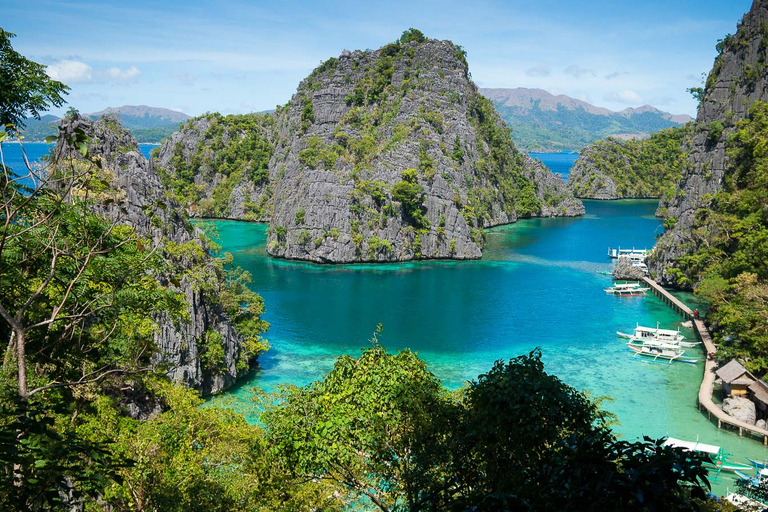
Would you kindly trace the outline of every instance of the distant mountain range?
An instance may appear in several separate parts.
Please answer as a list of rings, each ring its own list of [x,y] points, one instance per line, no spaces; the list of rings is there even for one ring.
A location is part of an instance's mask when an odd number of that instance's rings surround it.
[[[512,130],[512,136],[518,148],[527,151],[552,151],[579,150],[592,142],[611,136],[624,139],[645,137],[653,132],[687,123],[693,119],[687,115],[674,115],[647,105],[637,108],[629,108],[616,112],[564,95],[553,95],[541,89],[516,88],[512,89],[489,89],[481,88],[480,93],[492,100],[501,116]]]
[[[180,124],[191,118],[191,117],[181,112],[163,108],[151,107],[143,105],[135,106],[126,105],[121,107],[111,107],[98,112],[83,114],[93,119],[97,119],[104,114],[116,114],[122,126],[130,130],[139,143],[159,142],[178,130]],[[26,126],[23,132],[25,139],[31,142],[44,140],[48,135],[56,135],[56,128],[60,119],[52,115],[45,115],[39,120],[32,118],[25,121]]]
[[[564,95],[553,95],[544,90],[523,88],[507,89],[490,89],[480,88],[480,93],[491,99],[501,116],[512,130],[512,136],[518,148],[524,151],[578,151],[590,143],[611,136],[622,139],[643,138],[656,131],[684,124],[692,119],[687,115],[674,115],[647,105],[637,108],[629,108],[616,112]],[[138,142],[150,143],[159,142],[177,131],[180,124],[191,118],[187,115],[173,110],[142,105],[126,106],[106,109],[85,115],[94,119],[108,113],[116,114],[122,126],[130,130]],[[24,134],[27,141],[41,141],[50,135],[55,135],[59,118],[47,114],[39,120],[27,119]]]

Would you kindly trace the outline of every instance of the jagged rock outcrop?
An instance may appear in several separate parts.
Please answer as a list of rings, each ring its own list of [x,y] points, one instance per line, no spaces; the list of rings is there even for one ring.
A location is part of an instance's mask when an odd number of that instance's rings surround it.
[[[660,198],[670,194],[688,164],[687,144],[692,130],[690,124],[653,133],[649,138],[623,141],[611,138],[590,144],[582,151],[569,174],[568,187],[576,197],[594,199]]]
[[[128,131],[122,129],[114,116],[105,116],[95,122],[76,116],[62,121],[60,134],[56,151],[58,161],[80,157],[78,151],[68,143],[79,129],[90,138],[89,150],[91,154],[102,157],[103,178],[119,191],[121,201],[93,208],[96,212],[108,218],[131,226],[142,236],[152,237],[154,243],[163,246],[170,241],[178,244],[193,243],[205,247],[199,236],[200,232],[186,221],[181,207],[175,200],[167,197],[159,178],[139,150],[135,140]],[[205,394],[217,393],[234,384],[238,376],[236,364],[244,343],[230,321],[218,306],[211,305],[187,277],[181,279],[178,288],[171,283],[170,276],[159,276],[163,285],[176,288],[184,295],[189,316],[189,322],[176,323],[164,315],[157,317],[159,328],[154,337],[158,350],[155,362],[168,365],[168,376],[174,381],[196,389]],[[218,332],[222,338],[226,371],[216,373],[205,370],[201,365],[198,343],[208,330]],[[213,273],[212,264],[209,257],[202,267]],[[133,413],[142,414],[137,404]],[[151,412],[156,407],[152,405],[146,408]],[[192,265],[191,261],[185,260],[182,264]],[[184,268],[175,269],[180,275]]]
[[[756,420],[756,410],[754,402],[746,398],[738,397],[730,397],[724,399],[722,406],[722,411],[734,418],[749,424],[754,425]]]
[[[596,199],[605,200],[618,199],[622,197],[617,192],[616,186],[612,179],[603,172],[595,157],[603,154],[603,149],[599,146],[592,144],[583,149],[570,171],[568,178],[568,187],[576,197],[587,199]],[[621,167],[629,167],[629,159],[625,156],[618,155],[618,159],[621,163]],[[613,145],[621,145],[620,141],[612,139],[606,142]]]
[[[633,265],[631,259],[627,257],[619,257],[612,274],[616,279],[631,280],[641,280],[646,276],[645,271],[638,266]]]
[[[227,198],[227,217],[246,218],[251,204],[252,219],[268,218],[271,225],[267,249],[274,256],[323,262],[398,261],[425,258],[479,259],[484,239],[482,228],[508,223],[522,217],[582,215],[584,206],[567,190],[562,178],[516,150],[507,129],[489,101],[478,94],[476,86],[470,80],[463,50],[450,42],[406,37],[375,51],[346,51],[322,64],[300,84],[290,102],[273,113],[273,134],[263,138],[275,144],[266,179],[258,188],[241,179]],[[183,133],[165,144],[157,161],[172,186],[187,162],[184,151],[174,149],[195,146]],[[201,129],[190,128],[190,137],[199,142]],[[202,187],[216,186],[202,181]]]
[[[271,214],[270,203],[272,190],[269,184],[268,163],[274,149],[273,132],[274,119],[268,115],[258,114],[224,117],[217,114],[210,114],[187,122],[182,128],[163,143],[153,164],[162,181],[176,192],[179,200],[185,203],[189,215],[197,217],[241,219],[259,221],[268,221]]]
[[[674,193],[669,199],[661,201],[657,214],[665,216],[674,227],[666,231],[657,243],[649,267],[657,280],[666,285],[676,284],[675,277],[669,270],[677,266],[677,261],[693,249],[691,234],[697,209],[707,206],[711,196],[723,189],[723,179],[729,164],[726,148],[726,141],[729,134],[735,132],[735,124],[747,117],[750,105],[756,101],[768,101],[768,75],[766,47],[768,47],[768,0],[755,0],[750,11],[744,17],[733,36],[726,37],[720,44],[721,52],[717,57],[704,87],[696,121],[697,125],[690,148],[691,167],[685,172]]]

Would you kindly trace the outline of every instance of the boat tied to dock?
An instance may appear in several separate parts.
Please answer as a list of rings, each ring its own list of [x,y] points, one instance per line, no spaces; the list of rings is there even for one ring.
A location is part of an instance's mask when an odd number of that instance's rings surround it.
[[[693,348],[699,346],[701,342],[685,341],[685,336],[681,334],[679,328],[677,330],[665,329],[661,329],[658,322],[656,328],[641,326],[637,324],[632,334],[624,333],[617,330],[617,335],[622,338],[629,339],[629,343],[636,345],[641,345],[646,342],[657,342],[685,348]]]
[[[605,292],[611,294],[618,296],[626,296],[645,295],[651,288],[644,287],[638,282],[628,282],[624,283],[617,283],[610,287],[604,289]]]

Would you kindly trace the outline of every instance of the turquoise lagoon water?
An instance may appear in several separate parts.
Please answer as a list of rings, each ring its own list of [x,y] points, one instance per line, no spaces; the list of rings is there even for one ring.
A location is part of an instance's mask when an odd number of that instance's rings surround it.
[[[656,203],[652,201],[586,201],[587,216],[571,219],[534,219],[488,230],[488,245],[480,261],[460,262],[435,261],[377,265],[317,265],[269,258],[265,252],[266,225],[229,221],[214,221],[223,249],[233,253],[235,262],[253,274],[253,289],[262,294],[268,307],[264,318],[272,323],[268,336],[272,347],[249,380],[220,400],[232,404],[255,421],[256,413],[251,401],[253,385],[270,390],[283,383],[304,385],[328,372],[338,354],[359,354],[379,322],[385,325],[380,342],[391,351],[408,348],[417,352],[447,387],[455,388],[487,371],[495,360],[511,358],[540,347],[547,370],[575,388],[614,399],[604,407],[618,416],[620,424],[614,429],[627,439],[669,436],[724,446],[737,460],[747,456],[768,458],[768,452],[756,442],[716,428],[695,406],[704,365],[650,363],[633,357],[615,331],[630,331],[636,323],[674,328],[683,320],[654,296],[617,298],[602,291],[612,280],[596,272],[612,268],[606,254],[608,246],[651,247],[662,228],[654,215]],[[717,493],[734,484],[728,479],[714,485]],[[683,329],[690,339],[694,332]]]
[[[695,406],[704,364],[652,364],[632,357],[614,332],[630,330],[636,323],[674,327],[682,320],[654,296],[617,298],[603,293],[612,280],[596,272],[612,268],[606,254],[608,246],[651,247],[662,229],[654,214],[656,203],[652,201],[586,201],[587,216],[571,219],[534,219],[488,230],[488,245],[481,260],[465,262],[431,261],[401,264],[324,266],[269,258],[265,252],[266,225],[229,221],[214,221],[224,250],[234,253],[235,263],[250,271],[254,278],[253,289],[265,297],[271,350],[260,358],[260,367],[240,386],[214,402],[230,404],[255,421],[257,412],[251,400],[253,385],[271,389],[282,383],[306,384],[328,372],[338,354],[359,354],[379,322],[385,326],[380,341],[390,350],[409,348],[418,352],[445,385],[454,388],[488,370],[495,360],[511,358],[540,347],[547,370],[575,388],[614,399],[604,407],[617,415],[620,424],[614,429],[627,439],[665,435],[724,446],[739,461],[745,456],[768,460],[768,451],[756,442],[716,428]],[[6,164],[20,166],[18,145],[2,143]],[[38,158],[49,152],[46,144],[24,144],[30,158]],[[564,153],[535,155],[555,170]],[[728,478],[714,484],[714,491],[721,494],[734,482]],[[141,146],[146,156],[153,146]]]

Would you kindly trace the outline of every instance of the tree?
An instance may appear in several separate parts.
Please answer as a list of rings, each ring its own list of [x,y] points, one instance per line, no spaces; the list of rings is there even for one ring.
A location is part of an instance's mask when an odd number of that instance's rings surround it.
[[[40,120],[40,112],[45,111],[52,106],[57,108],[65,102],[61,94],[67,94],[69,88],[65,85],[48,77],[45,71],[45,66],[29,60],[13,50],[10,40],[16,35],[0,29],[0,123],[11,132],[15,132],[24,127],[24,119],[30,115]]]
[[[677,449],[662,447],[663,440],[636,442],[618,441],[607,426],[607,416],[589,398],[544,371],[538,350],[507,362],[497,361],[489,372],[455,393],[447,392],[414,354],[407,350],[393,355],[386,352],[374,336],[374,346],[362,352],[358,359],[340,356],[330,375],[304,388],[286,387],[272,399],[262,419],[268,432],[268,441],[298,481],[321,480],[337,483],[353,502],[364,496],[379,510],[605,510],[682,511],[697,510],[708,483],[700,460]],[[689,493],[679,482],[692,486]]]
[[[261,418],[267,428],[270,443],[299,480],[316,479],[335,483],[356,499],[363,495],[377,508],[383,511],[404,509],[414,502],[420,491],[418,484],[429,474],[422,471],[436,465],[420,463],[428,446],[439,446],[437,440],[441,435],[432,428],[433,420],[444,406],[444,398],[439,381],[413,353],[407,350],[393,355],[380,346],[375,335],[373,347],[363,351],[360,357],[340,356],[330,374],[306,388],[291,386],[282,389],[275,397],[278,405],[268,408]]]

